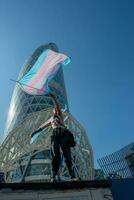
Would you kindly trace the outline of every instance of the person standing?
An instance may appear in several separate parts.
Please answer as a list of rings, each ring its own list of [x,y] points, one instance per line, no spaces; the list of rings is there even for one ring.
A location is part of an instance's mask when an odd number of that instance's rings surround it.
[[[75,176],[74,170],[73,170],[72,166],[71,147],[75,147],[75,143],[73,135],[65,126],[64,123],[64,116],[57,101],[55,96],[54,95],[50,93],[49,95],[52,99],[54,104],[53,115],[51,118],[44,123],[36,130],[32,133],[32,136],[36,133],[40,131],[49,126],[51,126],[53,130],[52,132],[51,141],[51,147],[52,165],[52,181],[57,181],[57,177],[61,161],[61,150],[62,150],[65,161],[71,180],[77,180]]]

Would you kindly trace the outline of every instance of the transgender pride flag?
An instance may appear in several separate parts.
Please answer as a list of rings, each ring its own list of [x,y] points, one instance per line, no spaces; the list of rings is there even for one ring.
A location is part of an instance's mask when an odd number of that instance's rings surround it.
[[[55,75],[55,74],[59,68],[59,67],[67,65],[70,61],[70,58],[67,56],[63,54],[55,52],[49,49],[46,49],[39,57],[38,59],[30,70],[18,81],[21,85],[23,90],[27,93],[33,95],[38,95],[47,94],[49,91],[48,83]]]

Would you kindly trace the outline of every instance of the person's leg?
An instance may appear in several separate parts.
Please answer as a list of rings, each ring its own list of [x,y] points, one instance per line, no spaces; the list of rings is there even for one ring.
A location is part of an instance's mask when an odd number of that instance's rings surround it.
[[[70,177],[73,178],[75,177],[75,175],[72,165],[72,164],[71,149],[69,145],[69,141],[67,140],[69,140],[68,136],[66,132],[66,130],[62,129],[60,137],[60,145],[62,150],[66,165],[67,166]]]
[[[72,167],[72,163],[71,152],[70,147],[66,146],[65,144],[61,144],[61,148],[63,152],[63,154],[65,161],[66,165],[68,169],[69,174],[71,178],[75,178],[75,174],[73,168]]]
[[[51,138],[51,148],[52,162],[52,168],[53,178],[56,176],[59,170],[60,164],[60,158],[61,160],[60,155],[60,146],[58,136],[59,135],[55,132],[54,132]]]

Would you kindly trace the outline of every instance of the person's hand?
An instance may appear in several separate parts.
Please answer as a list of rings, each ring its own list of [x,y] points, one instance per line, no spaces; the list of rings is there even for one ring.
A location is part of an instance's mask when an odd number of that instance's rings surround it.
[[[32,137],[37,133],[43,130],[41,129],[43,128],[40,128],[36,130],[31,134],[31,138]]]
[[[54,99],[55,99],[55,98],[54,94],[50,93],[48,95]]]

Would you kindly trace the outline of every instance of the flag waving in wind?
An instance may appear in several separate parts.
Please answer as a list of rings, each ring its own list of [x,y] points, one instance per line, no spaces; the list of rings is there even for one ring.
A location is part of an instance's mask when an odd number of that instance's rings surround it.
[[[48,83],[55,75],[55,74],[59,68],[59,67],[67,65],[70,61],[70,58],[67,56],[63,54],[55,52],[49,49],[46,49],[39,57],[38,59],[30,70],[18,81],[21,85],[23,90],[27,93],[33,95],[43,95],[48,93],[49,91]]]

